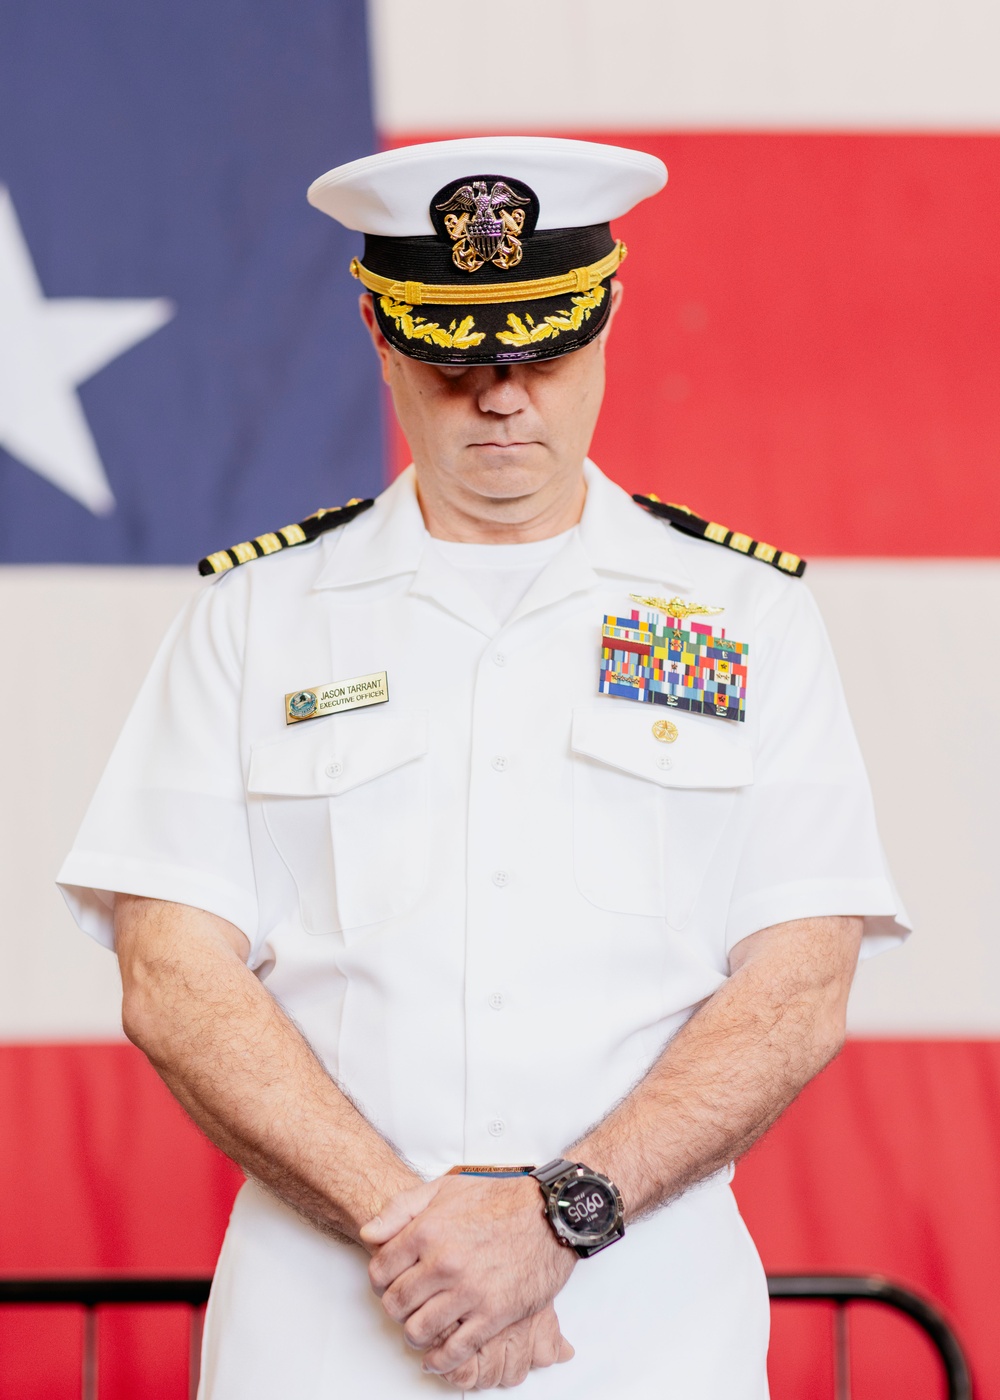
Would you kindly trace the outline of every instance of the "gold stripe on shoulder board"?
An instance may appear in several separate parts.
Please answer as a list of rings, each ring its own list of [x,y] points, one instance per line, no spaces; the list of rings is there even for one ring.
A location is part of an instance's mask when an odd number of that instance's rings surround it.
[[[293,546],[309,542],[323,533],[346,523],[374,505],[374,499],[353,498],[343,506],[319,509],[304,520],[261,535],[209,555],[199,561],[198,570],[203,577],[222,573],[237,566]]]
[[[744,533],[730,530],[726,525],[704,519],[684,505],[663,502],[654,494],[633,494],[633,500],[651,513],[667,521],[676,529],[684,533],[736,551],[770,565],[793,577],[802,577],[806,568],[806,561],[796,554],[756,540]]]

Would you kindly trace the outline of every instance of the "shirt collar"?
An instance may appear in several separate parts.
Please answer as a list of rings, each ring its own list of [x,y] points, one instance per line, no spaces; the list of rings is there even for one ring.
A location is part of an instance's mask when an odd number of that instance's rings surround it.
[[[585,586],[584,571],[592,584],[595,575],[607,574],[685,589],[692,587],[691,577],[681,565],[669,528],[635,504],[624,490],[611,481],[588,459],[584,466],[587,494],[576,538],[546,569],[560,574],[564,588]],[[379,496],[374,507],[355,522],[324,537],[326,556],[314,586],[318,589],[343,587],[416,572],[430,565],[426,549],[429,539],[417,500],[415,468],[411,465]],[[552,578],[544,592],[551,593]]]
[[[424,524],[417,497],[415,468],[411,464],[378,498],[374,507],[357,521],[353,528],[345,528],[340,539],[329,539],[328,554],[314,585],[316,589],[337,589],[411,574],[408,593],[431,599],[453,615],[490,637],[498,626],[484,599],[468,585],[466,578],[435,549]]]
[[[411,464],[376,500],[374,507],[349,525],[324,536],[325,558],[314,585],[316,589],[344,587],[416,572],[429,537],[425,528],[416,493],[415,469]]]
[[[579,527],[580,541],[593,569],[600,574],[610,574],[632,579],[672,585],[683,591],[694,586],[691,576],[683,566],[678,555],[676,536],[663,522],[637,505],[627,492],[610,480],[594,463],[587,459],[584,469],[587,486],[587,496]]]

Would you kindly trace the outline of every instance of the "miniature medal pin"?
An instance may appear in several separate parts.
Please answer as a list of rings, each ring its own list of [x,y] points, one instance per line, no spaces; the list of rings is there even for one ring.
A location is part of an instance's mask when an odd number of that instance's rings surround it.
[[[629,594],[630,598],[638,604],[663,612],[669,616],[684,620],[692,616],[707,616],[721,614],[725,608],[695,604],[688,604],[676,596],[668,600],[658,597]]]
[[[388,702],[387,672],[382,671],[285,694],[285,710],[286,724],[292,724],[326,715]]]

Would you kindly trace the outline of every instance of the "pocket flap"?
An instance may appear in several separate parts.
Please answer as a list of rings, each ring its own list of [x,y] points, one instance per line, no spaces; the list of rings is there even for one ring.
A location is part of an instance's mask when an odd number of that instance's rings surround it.
[[[743,735],[732,734],[729,722],[666,707],[612,702],[576,708],[572,716],[572,751],[667,788],[735,788],[753,782],[753,759]],[[655,739],[652,725],[665,718],[677,728],[677,739],[669,744]]]
[[[329,716],[296,725],[278,739],[253,746],[247,787],[250,793],[284,796],[336,796],[389,772],[428,752],[427,711],[388,712],[381,707]]]

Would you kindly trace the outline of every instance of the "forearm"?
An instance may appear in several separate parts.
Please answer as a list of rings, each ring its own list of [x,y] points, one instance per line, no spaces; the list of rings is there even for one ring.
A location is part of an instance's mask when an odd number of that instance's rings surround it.
[[[860,940],[861,920],[846,918],[802,920],[760,931],[733,948],[730,977],[671,1041],[640,1084],[597,1126],[566,1153],[614,1179],[622,1193],[627,1219],[649,1211],[742,1153],[840,1047],[845,1009]],[[427,1351],[426,1367],[446,1374],[461,1366],[504,1326],[548,1307],[577,1261],[572,1252],[561,1247],[547,1224],[533,1181],[502,1182],[447,1176],[397,1198],[365,1231],[365,1239],[378,1246],[368,1271],[390,1317],[406,1324],[408,1339]]]
[[[319,1227],[357,1240],[360,1228],[391,1197],[419,1179],[327,1074],[305,1039],[225,939],[219,937],[220,919],[188,907],[120,896],[116,901],[116,936],[125,992],[122,1020],[127,1034],[145,1053],[177,1099],[208,1137],[247,1172]]]
[[[745,941],[751,952],[721,988],[682,1027],[637,1087],[571,1150],[573,1156],[611,1177],[622,1191],[627,1218],[644,1214],[740,1156],[775,1120],[809,1080],[836,1054],[842,1044],[845,1009],[860,938],[860,919],[823,917],[767,929]]]

